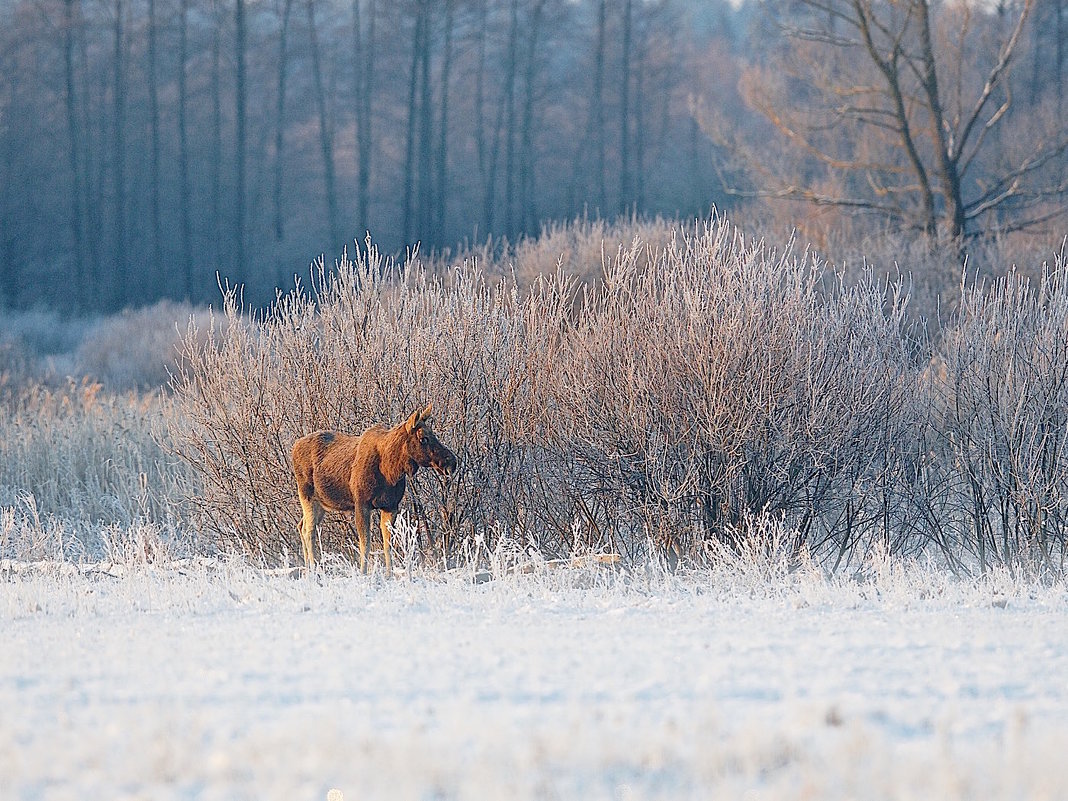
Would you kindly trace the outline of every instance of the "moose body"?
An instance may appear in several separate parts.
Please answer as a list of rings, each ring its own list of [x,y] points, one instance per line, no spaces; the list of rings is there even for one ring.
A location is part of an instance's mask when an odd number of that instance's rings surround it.
[[[298,439],[292,448],[292,460],[302,512],[301,539],[305,565],[310,568],[315,564],[313,546],[316,527],[326,511],[353,512],[358,537],[359,563],[362,572],[367,572],[367,548],[372,510],[379,510],[386,572],[391,575],[390,538],[392,523],[405,493],[407,478],[421,467],[430,467],[445,476],[456,467],[456,456],[437,439],[430,426],[431,405],[421,412],[416,411],[404,422],[389,430],[380,425],[370,427],[358,436],[321,430]]]

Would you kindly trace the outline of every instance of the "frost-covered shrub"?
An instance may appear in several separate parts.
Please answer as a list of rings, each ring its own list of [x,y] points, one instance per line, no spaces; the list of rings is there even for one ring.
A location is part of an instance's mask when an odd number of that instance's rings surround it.
[[[1013,273],[993,281],[963,287],[959,317],[946,330],[931,373],[938,389],[934,423],[941,437],[941,456],[946,498],[937,512],[942,525],[952,530],[947,536],[960,542],[984,566],[992,562],[1031,562],[1063,570],[1068,522],[1068,275],[1063,257],[1036,282]]]
[[[565,275],[593,285],[602,279],[605,260],[611,260],[621,250],[639,247],[651,252],[667,247],[678,230],[678,224],[660,219],[637,219],[613,222],[583,219],[564,224],[554,223],[545,226],[538,237],[520,240],[506,255],[506,264],[501,264],[497,269],[512,268],[520,285],[529,286],[541,276],[551,275],[559,271]]]
[[[189,304],[161,301],[151,306],[101,318],[89,326],[73,354],[72,372],[79,377],[88,377],[105,385],[109,390],[118,391],[153,389],[166,385],[179,357],[178,344],[188,319],[197,311]]]
[[[191,499],[206,526],[234,545],[271,558],[295,549],[298,509],[287,454],[295,437],[322,427],[358,432],[373,422],[397,423],[417,407],[433,401],[439,434],[460,456],[461,472],[449,485],[421,474],[411,486],[412,511],[434,552],[448,556],[458,538],[491,543],[500,528],[548,553],[606,547],[638,555],[652,541],[674,558],[709,537],[727,537],[742,513],[765,512],[786,516],[806,539],[848,548],[878,520],[886,521],[898,438],[913,425],[911,399],[916,395],[902,311],[905,301],[884,285],[842,286],[810,259],[748,243],[723,220],[696,234],[680,233],[665,247],[651,248],[638,241],[605,259],[603,279],[578,291],[566,278],[542,279],[524,291],[506,281],[487,282],[473,266],[459,266],[443,283],[414,262],[397,268],[372,250],[323,273],[314,293],[290,293],[264,318],[242,314],[232,296],[225,307],[226,334],[209,338],[194,324],[187,335],[183,371],[175,387],[178,408],[171,434],[204,485]],[[333,527],[334,547],[346,542],[344,523]]]
[[[546,332],[564,315],[565,293],[546,287],[525,299],[503,284],[489,285],[478,271],[461,268],[446,287],[412,263],[400,269],[371,250],[352,262],[346,258],[332,273],[322,272],[314,296],[300,291],[284,296],[267,318],[243,316],[231,295],[225,305],[224,336],[206,338],[195,324],[187,335],[183,371],[174,386],[179,415],[171,432],[182,454],[201,476],[204,491],[189,498],[204,525],[231,544],[270,558],[294,548],[299,514],[289,460],[289,448],[298,436],[323,427],[358,433],[373,423],[394,424],[433,401],[436,431],[460,457],[462,472],[446,486],[425,471],[409,484],[409,498],[426,541],[432,532],[438,551],[448,553],[456,536],[474,537],[499,520],[520,526],[521,500],[530,489],[538,419],[532,410],[534,382],[544,365]],[[328,545],[345,548],[347,528],[335,520],[325,536]]]
[[[785,517],[804,543],[851,548],[857,537],[885,526],[893,488],[887,485],[900,460],[899,447],[916,420],[914,367],[904,317],[905,299],[890,287],[866,279],[848,288],[824,272],[815,259],[748,242],[721,222],[697,237],[678,235],[668,248],[641,255],[636,249],[622,251],[607,272],[602,289],[589,293],[558,360],[555,389],[564,431],[578,444],[573,457],[584,478],[586,506],[601,510],[601,524],[633,541],[636,526],[670,549],[681,544],[683,551],[709,537],[729,536],[734,524],[746,515],[765,512]]]
[[[16,342],[31,356],[36,358],[66,353],[72,351],[84,335],[87,323],[84,319],[63,317],[58,312],[41,310],[20,311],[0,310],[0,342]]]

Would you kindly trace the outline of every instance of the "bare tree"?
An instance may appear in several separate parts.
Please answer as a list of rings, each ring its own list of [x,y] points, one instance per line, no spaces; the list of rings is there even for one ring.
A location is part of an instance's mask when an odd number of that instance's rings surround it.
[[[113,35],[113,95],[112,174],[115,202],[113,256],[115,267],[111,288],[110,304],[118,308],[125,306],[128,300],[128,269],[126,203],[126,176],[125,171],[126,149],[126,87],[124,59],[126,46],[124,33],[125,9],[124,0],[116,0],[114,8]]]
[[[606,0],[599,0],[598,10],[591,119],[590,125],[595,141],[595,166],[597,186],[597,207],[603,214],[607,209],[606,178],[606,153],[604,99],[604,83],[606,36]]]
[[[418,128],[418,189],[415,200],[417,227],[414,238],[433,244],[432,236],[433,202],[434,191],[433,186],[433,93],[430,74],[432,51],[431,30],[434,26],[433,8],[432,3],[427,0],[423,4],[423,39],[420,46],[421,54],[419,74],[419,82],[420,88],[418,106],[419,123]]]
[[[619,207],[620,213],[625,213],[631,202],[631,174],[630,151],[631,145],[630,128],[631,72],[633,41],[633,0],[624,0],[623,13],[622,56],[620,89],[620,186]]]
[[[428,16],[429,12],[427,0],[417,0],[412,40],[408,92],[407,117],[407,127],[403,173],[404,187],[402,217],[402,242],[410,245],[413,228],[413,222],[417,217],[412,205],[415,198],[417,174],[416,169],[416,151],[419,78],[422,60],[428,57],[427,48],[424,41],[428,35],[425,29],[429,26]]]
[[[375,52],[375,33],[377,4],[375,0],[369,0],[366,5],[366,21],[362,8],[363,0],[353,0],[354,38],[353,54],[355,75],[353,84],[355,93],[354,104],[357,160],[356,229],[357,236],[363,236],[369,229],[370,183],[371,157],[373,138],[373,103]]]
[[[223,159],[222,150],[223,144],[222,79],[221,71],[223,15],[219,0],[211,0],[212,10],[211,47],[210,87],[211,103],[211,143],[210,220],[215,263],[221,263],[224,259],[224,250],[222,216],[222,181]]]
[[[506,121],[504,130],[505,142],[505,174],[504,178],[505,200],[505,210],[504,231],[506,238],[513,238],[515,231],[516,165],[515,153],[516,123],[515,90],[518,65],[519,37],[519,0],[512,0],[510,7],[510,18],[505,71],[505,81],[501,104]]]
[[[534,109],[537,90],[538,68],[546,0],[535,0],[527,27],[528,37],[525,59],[523,107],[520,128],[519,205],[519,228],[524,233],[531,233],[536,229],[536,214],[534,196],[535,182],[534,155],[535,119]]]
[[[476,33],[477,64],[475,78],[474,134],[477,166],[480,187],[486,187],[488,176],[488,152],[486,139],[485,110],[486,102],[485,93],[488,28],[489,13],[488,0],[479,0],[477,14],[478,22]]]
[[[188,24],[190,0],[180,0],[179,14],[178,83],[177,115],[178,137],[180,241],[180,263],[183,280],[182,293],[185,299],[192,299],[195,289],[194,260],[192,252],[191,189],[189,157],[188,98],[187,64],[189,59]]]
[[[274,211],[274,234],[276,243],[281,243],[284,239],[283,190],[283,175],[286,117],[286,88],[289,64],[288,49],[288,32],[293,0],[283,0],[279,13],[280,19],[277,73],[275,128],[273,205]],[[278,276],[280,284],[283,276],[281,268]]]
[[[157,6],[156,0],[148,0],[147,10],[148,62],[147,76],[148,82],[150,126],[150,173],[149,180],[151,228],[151,264],[161,277],[166,275],[162,257],[161,188],[160,184],[161,162],[161,131],[158,66],[159,62]]]
[[[583,188],[581,180],[583,174],[580,169],[592,146],[594,163],[594,187],[592,199],[586,196],[585,203],[592,204],[599,213],[606,211],[606,182],[605,175],[606,153],[604,111],[604,76],[605,70],[607,9],[606,0],[597,0],[597,17],[593,51],[592,88],[586,113],[586,123],[583,134],[575,145],[568,187],[568,209],[570,214],[576,213],[576,194]]]
[[[0,83],[0,303],[12,304],[18,299],[19,277],[19,266],[15,255],[11,207],[14,201],[12,192],[14,167],[14,135],[11,129],[10,119],[15,109],[17,74],[9,65],[9,55],[4,47],[0,52],[0,70],[15,77]]]
[[[90,286],[85,270],[85,250],[84,218],[82,204],[84,189],[83,165],[80,155],[82,132],[80,128],[77,106],[74,56],[75,52],[76,0],[64,0],[64,45],[65,103],[69,143],[69,155],[73,187],[70,193],[71,205],[71,226],[73,237],[73,250],[75,262],[75,281],[83,307],[88,304]]]
[[[440,113],[438,125],[438,145],[436,155],[435,204],[434,217],[434,241],[439,245],[443,243],[448,195],[448,160],[447,155],[449,116],[449,95],[453,56],[454,20],[454,3],[450,0],[445,0],[444,44],[440,74]]]
[[[240,284],[246,280],[245,261],[245,232],[246,198],[247,102],[248,87],[247,70],[247,39],[246,0],[235,0],[235,48],[236,70],[235,103],[235,157],[236,173],[232,267],[231,276],[235,283]]]
[[[307,10],[310,42],[310,52],[312,64],[316,105],[319,119],[319,136],[324,175],[324,189],[328,215],[329,247],[331,251],[341,246],[333,148],[333,140],[325,85],[323,77],[315,14],[315,0],[307,0],[306,6]]]
[[[1034,0],[1015,5],[1005,26],[984,10],[970,5],[934,6],[927,0],[892,3],[881,0],[801,0],[798,13],[790,15],[782,46],[767,65],[751,67],[743,82],[748,103],[765,117],[790,147],[785,158],[733,135],[709,113],[703,116],[704,127],[733,153],[746,156],[754,186],[735,193],[793,200],[875,214],[933,237],[940,231],[957,242],[987,230],[1013,231],[1038,224],[1064,213],[1068,178],[1058,163],[1068,148],[1068,129],[1061,120],[1044,121],[1017,109],[1013,66]]]

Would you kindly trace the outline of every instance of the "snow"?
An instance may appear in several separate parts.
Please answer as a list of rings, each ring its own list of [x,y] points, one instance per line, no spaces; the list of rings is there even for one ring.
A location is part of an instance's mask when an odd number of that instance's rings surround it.
[[[1037,799],[1068,798],[1068,595],[1063,584],[1025,583],[1004,574],[962,582],[926,567],[882,564],[855,577],[829,579],[812,570],[774,577],[719,570],[672,576],[649,570],[627,574],[594,568],[519,575],[473,585],[466,576],[362,577],[337,566],[314,578],[276,576],[234,561],[155,566],[0,568],[0,799],[307,799],[742,799]]]

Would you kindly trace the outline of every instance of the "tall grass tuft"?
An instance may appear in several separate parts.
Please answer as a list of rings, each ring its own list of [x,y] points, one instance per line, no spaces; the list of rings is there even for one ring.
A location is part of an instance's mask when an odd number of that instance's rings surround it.
[[[142,537],[151,529],[157,542],[145,548],[158,552],[181,518],[176,500],[184,493],[189,474],[166,447],[161,400],[156,396],[112,395],[102,392],[99,383],[73,382],[58,390],[36,385],[24,387],[0,408],[0,505],[4,516],[0,526],[0,557],[37,558],[44,556],[68,558],[99,558],[129,547],[131,538]]]

